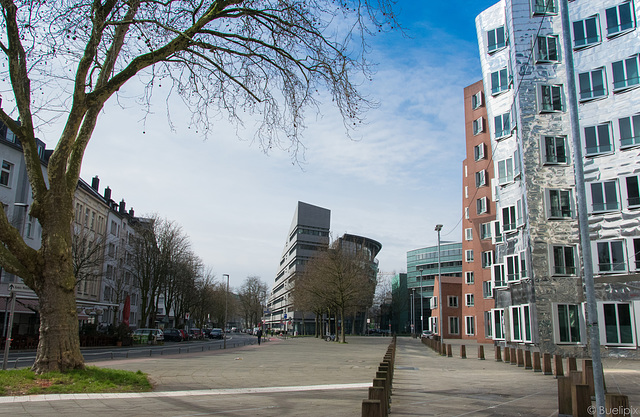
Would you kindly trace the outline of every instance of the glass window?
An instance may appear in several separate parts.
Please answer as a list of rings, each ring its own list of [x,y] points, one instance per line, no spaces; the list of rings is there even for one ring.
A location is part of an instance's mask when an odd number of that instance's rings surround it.
[[[559,338],[558,343],[581,343],[580,324],[581,319],[579,306],[574,304],[557,304],[557,313],[558,321],[557,325]]]
[[[455,308],[459,307],[458,306],[458,297],[456,296],[448,296],[448,307]]]
[[[634,21],[630,1],[626,1],[615,7],[606,9],[607,32],[607,36],[613,36],[630,29],[634,28]]]
[[[568,162],[567,153],[568,155],[567,148],[566,137],[560,136],[545,136],[543,139],[543,145],[542,149],[543,153],[543,163],[548,164],[565,164]]]
[[[549,211],[549,218],[572,218],[571,190],[557,190],[553,189],[548,191],[548,195],[549,203],[548,207]]]
[[[557,13],[557,9],[556,5],[555,0],[533,0],[533,13],[536,15],[553,14]]]
[[[465,231],[465,239],[468,241],[472,240],[473,238],[472,228],[466,228]]]
[[[640,84],[638,58],[638,54],[624,60],[618,61],[612,63],[613,79],[613,87],[615,92]]]
[[[563,111],[562,87],[557,85],[540,85],[540,112],[548,112]]]
[[[598,272],[623,272],[627,270],[626,266],[626,262],[624,258],[624,246],[623,241],[607,241],[605,242],[597,242],[598,268]]]
[[[507,39],[505,35],[505,31],[504,26],[491,30],[487,31],[488,47],[488,52],[490,53],[496,51],[505,47],[507,42]]]
[[[627,147],[636,145],[640,145],[640,115],[633,115],[635,116],[626,117],[618,119],[618,123],[619,127],[621,147]]]
[[[502,219],[503,231],[506,232],[516,230],[517,226],[516,215],[516,206],[508,206],[503,208],[502,209]]]
[[[474,157],[475,161],[477,161],[485,158],[485,144],[480,144],[474,147]]]
[[[501,115],[495,116],[494,121],[494,137],[497,139],[503,138],[510,135],[511,131],[510,123],[510,119],[509,112]]]
[[[586,148],[586,155],[591,156],[613,151],[610,132],[610,123],[604,123],[596,126],[585,127],[584,129]]]
[[[473,250],[465,250],[465,258],[466,262],[473,262],[474,260],[474,255]]]
[[[459,334],[459,319],[458,317],[452,316],[453,317],[449,317],[449,333],[452,334]]]
[[[484,186],[486,186],[486,171],[484,170],[480,171],[475,173],[476,187],[477,188]]]
[[[559,61],[558,46],[558,36],[537,36],[536,59],[537,62],[555,62]]]
[[[507,282],[514,282],[520,280],[520,272],[519,268],[520,266],[519,257],[516,255],[510,255],[505,257],[505,261],[507,277]]]
[[[634,238],[633,241],[634,259],[635,263],[631,265],[633,266],[635,270],[640,270],[640,238]]]
[[[492,276],[493,288],[497,288],[506,287],[507,285],[505,274],[504,264],[494,264],[492,267]]]
[[[475,317],[473,316],[465,316],[465,327],[466,335],[474,335],[475,333]]]
[[[552,246],[553,264],[553,275],[576,275],[576,269],[575,248],[572,246]]]
[[[592,205],[592,211],[595,212],[614,211],[619,209],[619,206],[617,194],[617,187],[616,180],[611,180],[611,181],[591,183],[590,186]]]
[[[490,281],[485,281],[482,283],[483,291],[483,298],[487,299],[493,297],[492,284],[492,282]]]
[[[476,200],[477,215],[478,214],[482,214],[487,212],[487,198],[485,197],[483,197]]]
[[[488,268],[492,265],[493,261],[493,251],[483,251],[481,254],[481,262],[482,268]]]
[[[494,339],[501,340],[505,339],[504,330],[504,309],[492,309],[492,314],[493,318],[492,323]]]
[[[579,74],[580,100],[584,101],[605,96],[606,92],[604,82],[604,68],[599,68],[591,71]]]
[[[490,239],[492,236],[492,225],[489,221],[489,223],[482,223],[480,226],[480,238],[483,239]]]
[[[465,283],[468,284],[473,284],[474,282],[474,272],[472,271],[466,271],[465,274]]]
[[[491,74],[491,87],[492,95],[495,95],[499,93],[508,89],[509,87],[509,78],[507,68],[504,68]]]
[[[474,109],[474,110],[482,106],[483,102],[482,97],[483,99],[482,92],[483,91],[480,91],[478,92],[472,96],[472,109]]]
[[[498,161],[498,181],[499,185],[507,184],[514,181],[514,177],[513,158],[508,158],[504,160]]]
[[[640,187],[639,183],[638,176],[631,176],[626,178],[627,200],[629,207],[635,207],[640,206]]]
[[[10,162],[3,160],[0,172],[0,185],[6,186],[9,187],[11,186],[11,175],[13,166]]]
[[[484,119],[481,117],[473,121],[473,134],[476,135],[477,135],[483,132],[484,130]]]
[[[606,344],[634,344],[631,308],[630,304],[620,303],[603,303],[604,322],[605,328]]]
[[[465,305],[468,306],[474,306],[474,294],[472,293],[468,293],[466,294],[465,295]]]
[[[600,42],[600,38],[598,30],[598,16],[596,15],[583,20],[573,22],[574,42],[574,47],[576,48],[588,46]]]

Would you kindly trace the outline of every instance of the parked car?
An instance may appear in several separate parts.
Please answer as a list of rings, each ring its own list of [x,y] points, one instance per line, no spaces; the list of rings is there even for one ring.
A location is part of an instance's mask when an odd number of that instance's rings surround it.
[[[211,339],[221,339],[223,338],[223,334],[222,329],[218,328],[212,328],[210,332],[208,337]]]
[[[180,342],[183,340],[183,336],[180,330],[173,328],[169,328],[171,329],[165,329],[164,332],[164,339],[168,341],[171,341]]]
[[[164,332],[160,329],[145,328],[141,328],[134,331],[132,337],[134,343],[143,343],[141,344],[150,343],[157,343],[164,342]]]
[[[424,338],[433,339],[434,335],[432,331],[430,330],[424,330],[423,332],[422,330],[421,338]]]
[[[199,340],[203,339],[203,334],[201,329],[197,328],[192,328],[188,330],[189,334],[189,337],[190,339]]]

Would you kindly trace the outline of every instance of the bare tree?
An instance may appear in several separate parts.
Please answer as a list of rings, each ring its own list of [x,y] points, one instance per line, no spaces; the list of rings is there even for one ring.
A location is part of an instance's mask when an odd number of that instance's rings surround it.
[[[248,276],[245,280],[240,288],[238,295],[242,314],[245,320],[245,325],[250,328],[256,327],[261,320],[264,305],[266,304],[266,298],[268,286],[257,276]]]
[[[29,247],[0,210],[0,263],[6,270],[19,276],[38,295],[41,309],[40,339],[33,369],[37,372],[83,368],[84,362],[79,346],[77,315],[75,305],[71,223],[73,216],[72,201],[84,154],[106,102],[132,79],[144,82],[143,102],[149,103],[157,85],[164,82],[173,94],[179,94],[192,113],[192,123],[206,132],[212,127],[212,113],[222,113],[239,122],[241,113],[248,112],[264,117],[255,137],[264,149],[279,146],[290,150],[295,157],[300,150],[304,108],[315,105],[320,91],[328,91],[348,127],[358,124],[369,105],[356,88],[362,77],[352,81],[355,72],[368,77],[364,36],[395,25],[390,0],[207,0],[197,2],[186,0],[74,0],[0,0],[2,11],[0,29],[5,31],[0,44],[8,65],[2,72],[12,89],[3,93],[6,102],[16,103],[11,111],[0,110],[0,120],[14,132],[22,145],[34,200],[29,212],[42,225],[42,243],[39,251]],[[54,114],[65,118],[57,145],[49,160],[46,180],[41,168],[36,139],[37,125],[50,123]]]

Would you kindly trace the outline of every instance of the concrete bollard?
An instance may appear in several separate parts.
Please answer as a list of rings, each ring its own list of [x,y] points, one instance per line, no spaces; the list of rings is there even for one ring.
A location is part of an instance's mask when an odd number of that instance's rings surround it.
[[[367,399],[362,401],[362,417],[378,417],[382,416],[381,411],[382,406],[380,400],[373,400]]]
[[[554,356],[553,354],[554,364],[554,375],[556,378],[562,376],[564,377],[562,356],[561,355],[555,354]]]
[[[466,350],[465,345],[461,345],[460,348],[460,358],[465,359],[466,359]]]
[[[551,361],[551,355],[548,353],[544,353],[543,356],[543,365],[542,370],[544,375],[551,375],[553,374],[552,370]]]
[[[479,345],[478,348],[478,360],[485,360],[484,346],[483,345]]]
[[[538,351],[534,352],[533,353],[533,366],[534,372],[540,372],[542,371],[541,364],[540,352],[536,352]]]
[[[502,361],[501,348],[500,346],[495,346],[495,358],[496,362],[500,362]]]
[[[591,417],[592,415],[588,411],[592,405],[591,400],[589,393],[589,387],[586,385],[579,384],[571,386],[572,408],[572,415],[575,417]]]
[[[531,352],[528,350],[527,349],[524,353],[524,360],[525,368],[526,370],[530,370],[533,369],[532,362]]]
[[[572,413],[571,381],[569,377],[563,377],[557,377],[558,389],[558,415],[571,415]]]

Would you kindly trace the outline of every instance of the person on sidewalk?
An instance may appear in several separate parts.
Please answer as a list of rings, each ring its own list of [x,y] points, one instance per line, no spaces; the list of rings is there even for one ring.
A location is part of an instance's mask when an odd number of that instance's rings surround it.
[[[262,333],[262,329],[259,329],[257,332],[258,341],[258,345],[260,345],[263,332]]]

